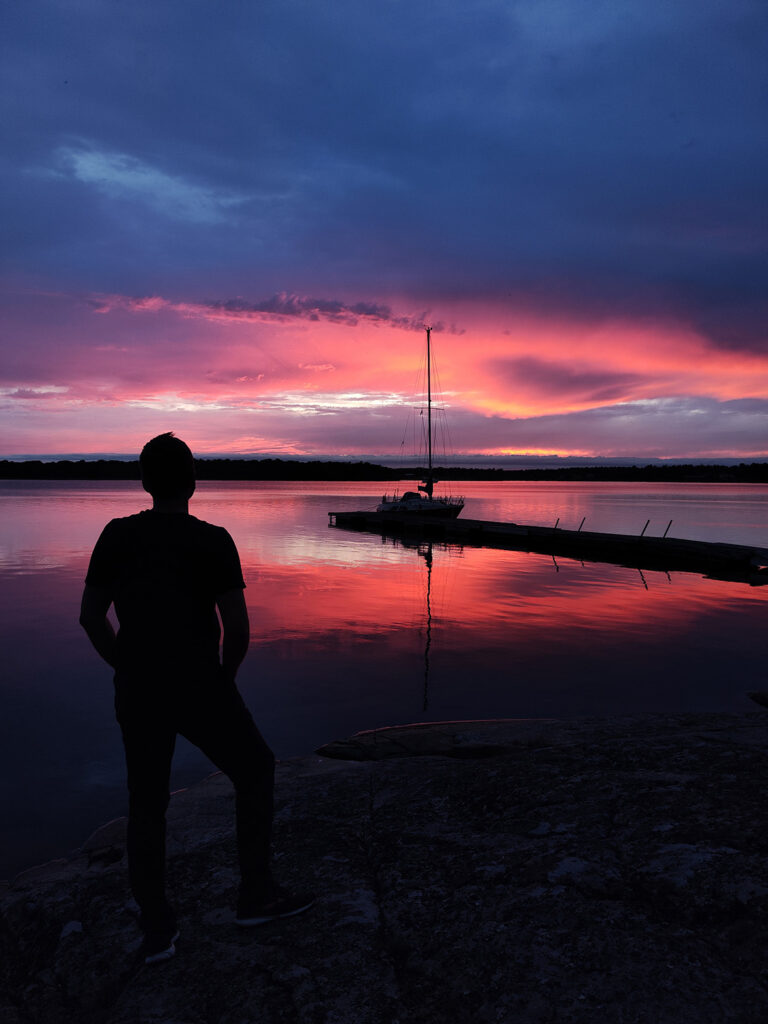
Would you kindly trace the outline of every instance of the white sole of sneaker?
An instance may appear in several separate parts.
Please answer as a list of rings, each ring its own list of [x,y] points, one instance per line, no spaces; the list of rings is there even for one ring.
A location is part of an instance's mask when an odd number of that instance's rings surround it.
[[[165,949],[154,954],[144,957],[144,963],[148,965],[165,961],[170,959],[176,954],[175,943],[179,936],[178,930],[172,938],[169,946]]]
[[[308,910],[314,905],[315,901],[313,900],[298,908],[282,913],[245,918],[236,918],[236,924],[241,927],[251,927],[256,926],[274,921],[296,916]]]

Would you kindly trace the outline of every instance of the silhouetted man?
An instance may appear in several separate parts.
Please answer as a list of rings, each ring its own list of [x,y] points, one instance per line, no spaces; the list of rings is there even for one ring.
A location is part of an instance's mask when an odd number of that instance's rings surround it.
[[[83,594],[80,621],[97,652],[115,671],[115,706],[125,748],[129,796],[127,850],[131,888],[140,910],[147,964],[173,956],[178,933],[176,917],[165,893],[165,816],[169,800],[169,777],[176,736],[182,734],[205,753],[233,782],[236,795],[237,846],[241,877],[236,922],[246,927],[302,912],[312,904],[312,897],[290,894],[275,884],[270,871],[270,847],[273,804],[274,757],[255,725],[235,685],[235,676],[249,646],[249,621],[243,592],[245,587],[237,549],[226,530],[190,516],[187,505],[196,487],[192,451],[170,432],[149,440],[139,456],[143,487],[153,497],[153,509],[107,523],[93,551]],[[119,627],[116,634],[106,614],[113,602]]]

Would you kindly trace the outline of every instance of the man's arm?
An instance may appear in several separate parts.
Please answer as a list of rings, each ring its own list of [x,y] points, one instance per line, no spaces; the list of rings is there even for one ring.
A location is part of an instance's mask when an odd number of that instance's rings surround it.
[[[96,651],[110,666],[115,667],[116,651],[116,635],[113,627],[106,614],[112,602],[111,594],[107,588],[85,584],[81,604],[80,623]]]
[[[216,596],[216,604],[220,614],[223,631],[222,654],[222,664],[226,678],[234,680],[237,671],[247,652],[250,638],[249,619],[243,589],[235,588]]]

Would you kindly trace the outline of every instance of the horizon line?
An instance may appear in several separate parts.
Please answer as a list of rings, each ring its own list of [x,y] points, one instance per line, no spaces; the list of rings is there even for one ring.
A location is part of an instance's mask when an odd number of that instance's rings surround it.
[[[572,465],[591,466],[700,465],[742,465],[768,462],[768,455],[696,456],[630,456],[535,454],[486,455],[477,453],[462,455],[445,456],[439,463],[445,467],[476,468],[508,468],[515,464],[532,465],[553,462],[561,466]],[[360,454],[338,455],[329,454],[297,455],[282,453],[251,453],[212,452],[193,455],[196,461],[228,460],[233,461],[276,461],[310,463],[336,462],[341,463],[367,463],[393,469],[401,467],[417,468],[423,464],[423,459],[377,453],[368,455]],[[0,462],[46,462],[99,461],[138,462],[138,454],[106,452],[74,452],[70,453],[48,453],[0,454]]]

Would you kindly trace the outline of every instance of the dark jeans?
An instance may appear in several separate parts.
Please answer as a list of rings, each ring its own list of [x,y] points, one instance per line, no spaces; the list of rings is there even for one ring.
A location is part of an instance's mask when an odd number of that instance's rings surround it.
[[[273,809],[274,757],[254,723],[234,683],[225,681],[220,669],[195,677],[186,672],[180,681],[159,676],[115,675],[115,706],[125,748],[129,796],[127,847],[130,885],[141,910],[144,928],[162,927],[174,916],[165,896],[165,817],[170,797],[169,788],[170,769],[177,734],[181,734],[201,750],[233,782],[236,798],[236,829],[242,893],[257,898],[271,887],[270,850]]]

